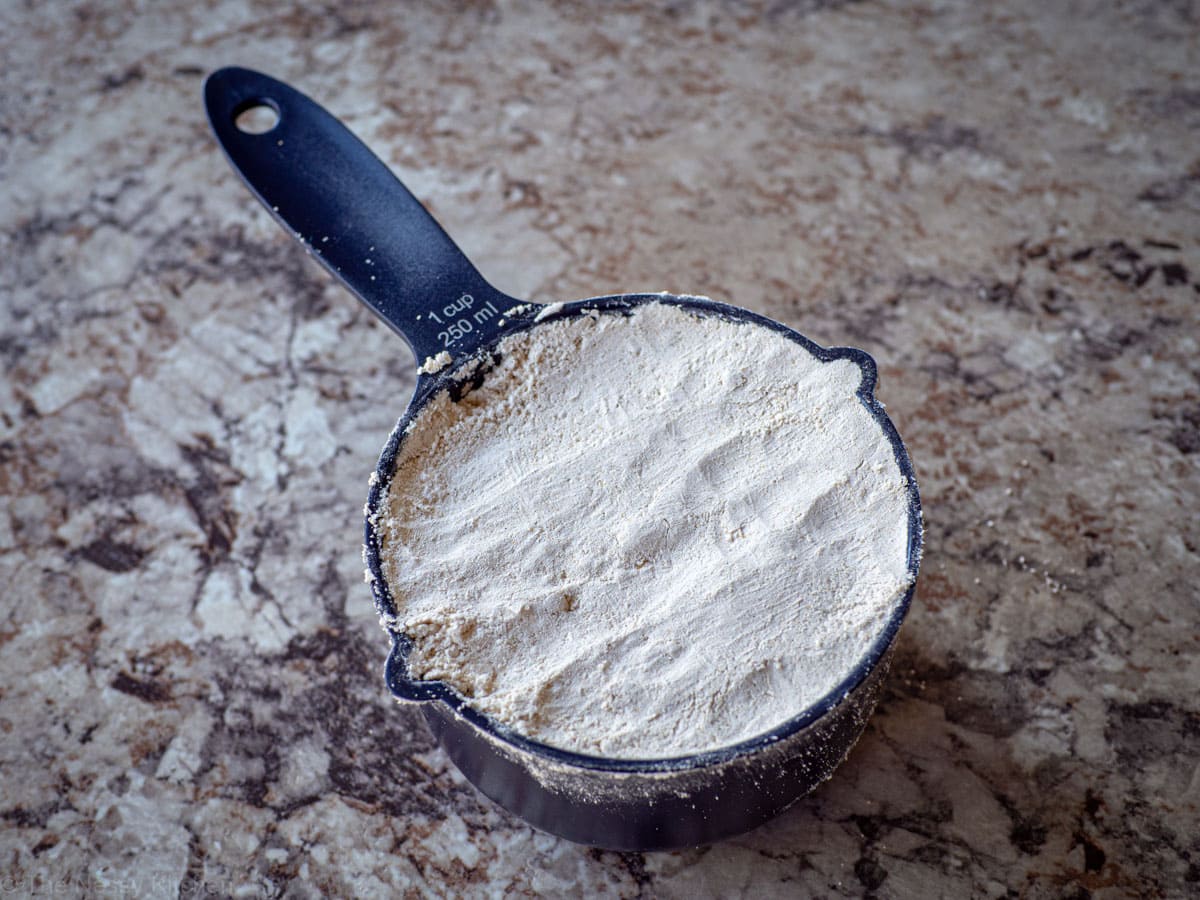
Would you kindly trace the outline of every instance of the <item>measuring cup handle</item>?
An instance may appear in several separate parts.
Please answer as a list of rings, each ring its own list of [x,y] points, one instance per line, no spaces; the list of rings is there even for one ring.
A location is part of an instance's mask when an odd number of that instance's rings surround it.
[[[203,90],[211,129],[235,170],[272,214],[295,235],[324,266],[409,343],[419,362],[447,350],[453,361],[477,348],[495,333],[505,310],[519,302],[491,287],[416,198],[352,132],[314,101],[282,82],[251,70],[230,66],[210,75]],[[267,107],[278,116],[275,125],[262,133],[251,133],[238,126],[239,115],[256,107]]]

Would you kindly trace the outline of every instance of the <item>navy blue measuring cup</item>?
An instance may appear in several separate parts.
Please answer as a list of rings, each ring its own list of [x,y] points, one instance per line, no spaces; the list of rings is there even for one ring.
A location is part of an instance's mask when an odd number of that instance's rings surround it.
[[[212,73],[203,94],[212,131],[232,165],[258,199],[319,262],[409,344],[420,367],[414,394],[380,456],[368,497],[364,544],[376,608],[392,618],[397,609],[381,570],[379,540],[371,521],[383,501],[407,427],[432,396],[457,384],[456,372],[493,352],[503,337],[566,316],[624,314],[644,303],[669,303],[701,316],[715,316],[773,330],[825,360],[850,358],[864,373],[857,397],[880,424],[910,485],[907,562],[915,584],[922,539],[919,498],[909,456],[874,394],[877,368],[870,356],[855,348],[823,348],[778,322],[739,308],[701,298],[656,294],[621,294],[547,306],[523,302],[492,288],[397,177],[344,125],[301,92],[261,73],[234,67]],[[538,828],[576,842],[613,849],[646,850],[702,845],[752,828],[773,817],[828,778],[859,737],[875,705],[913,592],[911,586],[880,635],[851,673],[827,696],[768,732],[739,744],[674,758],[646,760],[612,759],[569,752],[526,738],[480,714],[449,684],[412,678],[405,667],[410,638],[394,629],[385,668],[385,682],[399,700],[419,703],[430,728],[455,765],[485,795]],[[268,113],[266,127],[246,127],[246,114]]]

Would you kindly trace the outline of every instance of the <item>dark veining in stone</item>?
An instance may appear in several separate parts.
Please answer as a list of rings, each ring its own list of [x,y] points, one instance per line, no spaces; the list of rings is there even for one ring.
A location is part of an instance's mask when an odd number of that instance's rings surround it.
[[[115,541],[106,537],[99,537],[75,551],[77,556],[111,572],[127,572],[137,569],[148,551],[128,543]]]
[[[154,704],[169,702],[172,698],[171,692],[168,686],[151,680],[137,678],[123,671],[118,673],[111,683],[111,687],[121,692],[145,702]]]

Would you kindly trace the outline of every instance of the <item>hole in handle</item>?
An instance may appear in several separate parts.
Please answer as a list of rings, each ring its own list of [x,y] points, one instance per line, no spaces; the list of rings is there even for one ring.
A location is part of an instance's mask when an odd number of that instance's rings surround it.
[[[280,115],[277,106],[271,101],[264,99],[255,99],[244,102],[234,111],[234,123],[238,130],[244,133],[254,135],[264,134],[274,129],[279,121]]]

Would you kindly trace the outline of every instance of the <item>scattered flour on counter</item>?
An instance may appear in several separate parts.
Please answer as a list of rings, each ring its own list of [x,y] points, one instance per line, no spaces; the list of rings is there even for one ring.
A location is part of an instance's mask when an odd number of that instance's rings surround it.
[[[414,677],[447,681],[493,719],[531,738],[575,752],[619,758],[663,758],[721,748],[760,735],[805,710],[845,679],[880,633],[910,584],[907,563],[909,487],[881,427],[855,395],[863,373],[848,359],[822,363],[800,345],[766,328],[699,316],[666,304],[649,304],[632,314],[560,319],[504,339],[498,366],[457,404],[443,392],[411,424],[377,521],[384,575],[396,602],[398,626],[414,640],[408,665]]]

